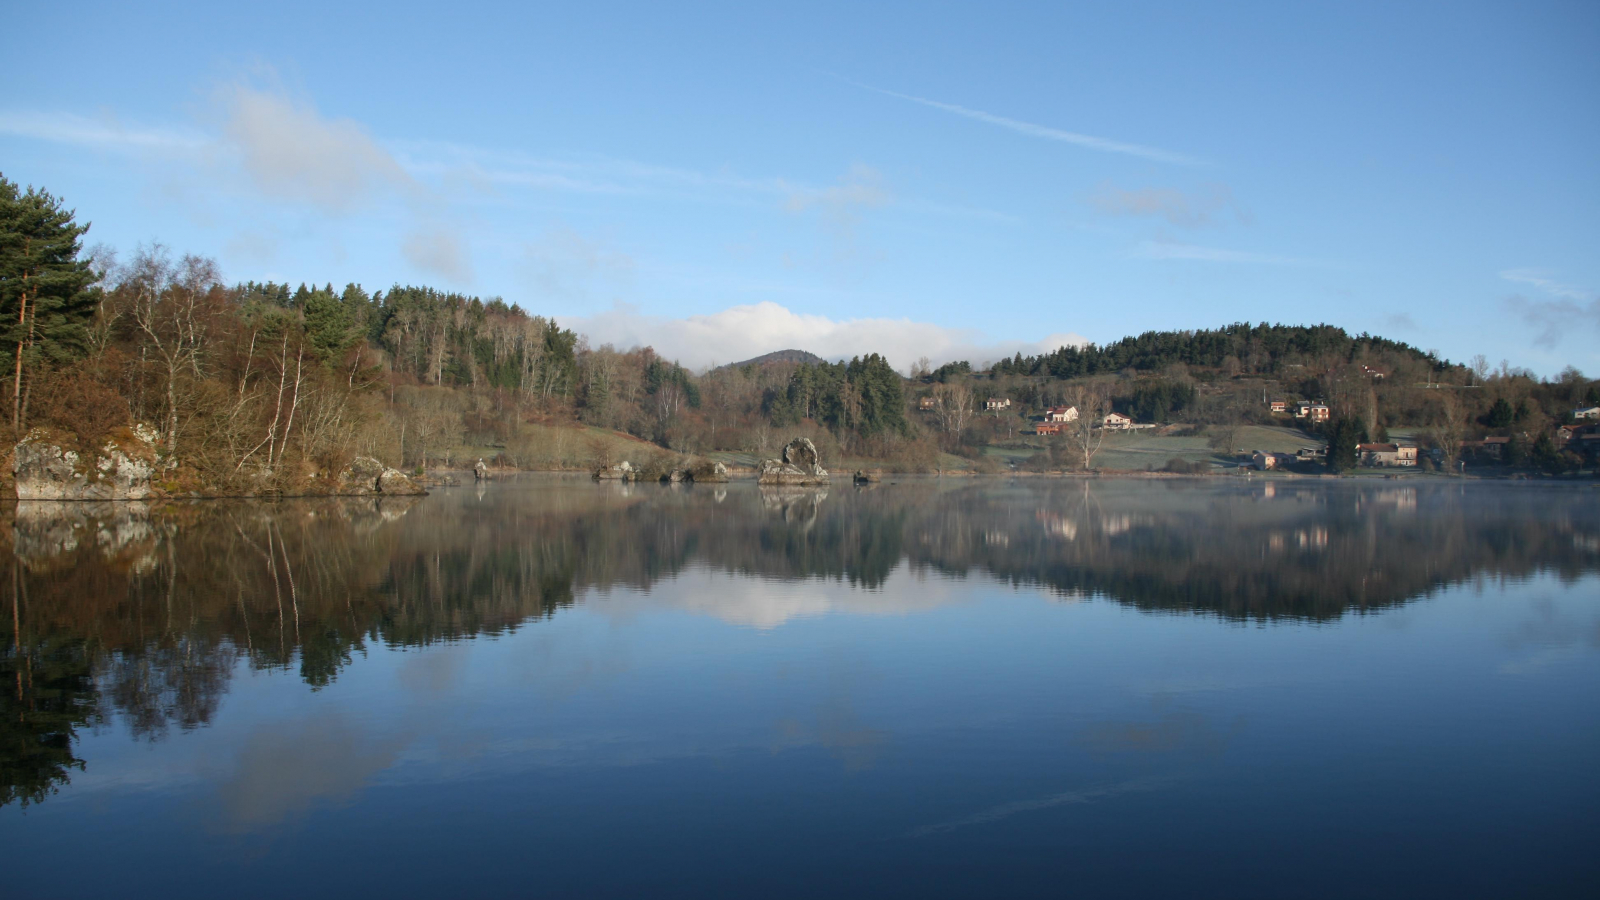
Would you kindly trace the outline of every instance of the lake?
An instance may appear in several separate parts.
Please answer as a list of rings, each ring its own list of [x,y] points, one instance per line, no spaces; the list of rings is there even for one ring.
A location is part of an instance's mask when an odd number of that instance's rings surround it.
[[[162,505],[28,503],[1,509],[7,564],[0,684],[0,828],[9,897],[637,896],[1193,896],[1238,897],[1592,896],[1600,873],[1600,496],[1596,487],[1406,481],[923,479],[814,491],[731,485],[603,485],[576,478],[530,476],[391,500],[211,501]]]

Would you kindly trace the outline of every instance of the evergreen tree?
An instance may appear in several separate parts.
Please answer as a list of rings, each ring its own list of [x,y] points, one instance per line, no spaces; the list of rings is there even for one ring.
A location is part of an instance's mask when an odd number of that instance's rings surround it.
[[[1361,430],[1361,425],[1357,420],[1349,418],[1340,418],[1332,423],[1329,429],[1329,441],[1327,453],[1327,464],[1334,472],[1342,472],[1356,467],[1358,462],[1357,451]]]
[[[320,289],[307,294],[303,311],[307,338],[313,350],[322,361],[329,362],[342,357],[354,345],[360,334],[356,311],[342,298],[333,294],[331,289]]]
[[[19,430],[24,426],[28,391],[33,373],[42,365],[61,365],[87,350],[87,326],[95,308],[97,298],[89,286],[97,279],[87,260],[80,259],[81,238],[90,226],[76,224],[74,211],[63,209],[59,200],[47,192],[30,188],[23,194],[14,183],[0,176],[0,341],[12,351],[12,425]]]

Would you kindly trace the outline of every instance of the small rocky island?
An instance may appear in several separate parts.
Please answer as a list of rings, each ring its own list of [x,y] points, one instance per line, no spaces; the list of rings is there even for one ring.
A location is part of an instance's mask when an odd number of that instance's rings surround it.
[[[814,445],[808,438],[801,437],[793,440],[783,448],[782,459],[768,459],[762,461],[758,475],[758,483],[765,485],[825,485],[831,483],[830,475],[820,464],[819,454]]]

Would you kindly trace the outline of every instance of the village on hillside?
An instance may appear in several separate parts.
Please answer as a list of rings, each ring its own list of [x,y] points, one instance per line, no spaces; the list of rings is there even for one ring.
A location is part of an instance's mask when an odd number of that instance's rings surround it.
[[[1440,444],[1441,434],[1430,428],[1380,428],[1378,439],[1364,433],[1349,449],[1354,459],[1342,469],[1402,469],[1460,473],[1471,469],[1482,475],[1539,462],[1538,455],[1559,455],[1571,470],[1600,466],[1600,405],[1587,404],[1571,409],[1564,418],[1540,430],[1514,428],[1517,417],[1513,411],[1509,425],[1493,406],[1478,424],[1484,435],[1454,439],[1454,452]],[[1186,444],[1182,438],[1218,429],[1213,423],[1139,421],[1132,413],[1099,407],[1087,413],[1074,404],[1030,405],[1018,398],[991,394],[982,401],[982,412],[997,421],[1008,420],[1015,429],[1016,443],[1048,452],[1054,441],[1075,438],[1080,445],[1103,447],[1116,454],[1118,439],[1145,431],[1146,438],[1123,452],[1159,453],[1161,445],[1170,443],[1176,453],[1193,457],[1191,441]],[[1195,463],[1171,469],[1189,474],[1221,470],[1320,474],[1329,470],[1330,423],[1335,419],[1333,408],[1325,401],[1277,398],[1263,401],[1268,419],[1248,428],[1260,436],[1271,429],[1278,445],[1299,436],[1303,445],[1292,449],[1268,449],[1245,445],[1209,446],[1209,467]],[[931,423],[948,415],[953,393],[936,389],[917,398],[916,407]],[[1389,373],[1363,364],[1360,375],[1380,383]],[[1433,390],[1455,390],[1457,385],[1422,385]]]

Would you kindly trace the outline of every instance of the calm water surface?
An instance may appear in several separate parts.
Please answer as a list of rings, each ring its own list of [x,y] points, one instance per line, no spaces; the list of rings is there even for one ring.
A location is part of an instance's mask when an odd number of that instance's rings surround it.
[[[1,893],[13,897],[576,896],[1594,896],[1600,869],[1600,490],[1499,485],[901,480],[898,484],[770,493],[749,484],[672,488],[532,477],[402,501],[213,502],[160,507],[27,504],[0,510],[7,568],[0,685],[0,835],[7,865]]]

